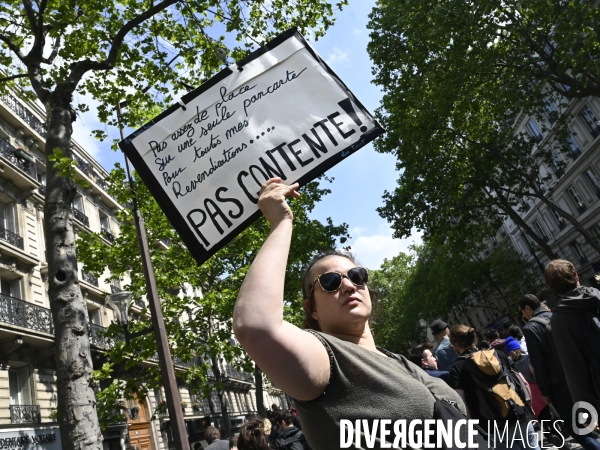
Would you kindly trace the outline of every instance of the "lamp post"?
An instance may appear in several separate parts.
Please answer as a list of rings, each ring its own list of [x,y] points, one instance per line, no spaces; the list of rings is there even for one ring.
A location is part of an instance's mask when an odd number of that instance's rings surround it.
[[[164,386],[168,412],[176,450],[190,450],[181,406],[181,402],[176,380],[174,368],[169,348],[165,325],[158,294],[156,282],[149,253],[149,249],[144,226],[144,222],[138,207],[136,195],[128,159],[124,154],[127,174],[133,200],[134,221],[136,228],[146,286],[146,293],[149,303],[149,307],[151,312],[152,326],[156,338],[159,364]],[[121,118],[121,104],[117,103],[117,114],[121,139],[125,140]],[[117,297],[122,306],[127,300]],[[133,338],[135,334],[129,335],[125,324],[126,336]],[[127,310],[121,312],[121,317],[127,316]]]

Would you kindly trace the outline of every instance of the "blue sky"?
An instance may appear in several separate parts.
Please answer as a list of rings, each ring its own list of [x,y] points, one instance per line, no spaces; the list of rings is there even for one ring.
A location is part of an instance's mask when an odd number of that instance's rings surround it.
[[[323,221],[330,216],[336,224],[346,222],[350,229],[352,250],[361,264],[373,269],[378,268],[385,258],[390,258],[403,251],[414,241],[421,242],[418,235],[401,240],[391,238],[392,232],[387,222],[378,215],[375,209],[383,204],[382,196],[385,190],[393,191],[397,180],[394,156],[375,153],[372,145],[368,145],[327,172],[327,176],[335,178],[335,182],[326,185],[333,191],[315,209],[313,217]],[[337,21],[324,38],[312,43],[316,50],[321,55],[361,102],[372,112],[378,107],[381,97],[380,89],[372,83],[371,64],[366,49],[369,39],[369,31],[366,27],[368,16],[375,2],[370,0],[350,0],[350,5],[337,15]],[[111,151],[107,142],[101,143],[90,136],[91,131],[100,127],[94,114],[93,103],[85,99],[92,108],[90,112],[78,118],[74,125],[74,138],[109,171],[117,161],[123,163],[123,154]],[[118,130],[108,130],[111,137],[117,137]]]

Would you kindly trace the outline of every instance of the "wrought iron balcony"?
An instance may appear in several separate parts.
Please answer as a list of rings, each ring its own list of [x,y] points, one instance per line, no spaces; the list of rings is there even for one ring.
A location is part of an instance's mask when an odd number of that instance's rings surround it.
[[[34,115],[11,94],[8,93],[0,96],[0,101],[6,105],[22,119],[34,130],[40,135],[45,138],[47,134],[46,127],[44,123]]]
[[[23,155],[22,151],[15,149],[12,145],[2,138],[0,138],[0,154],[7,159],[14,165],[33,179],[37,180],[37,171],[35,163],[27,160],[21,155]]]
[[[109,347],[109,341],[104,335],[106,328],[96,324],[89,323],[89,328],[90,344],[105,349]]]
[[[232,378],[241,380],[249,382],[253,382],[254,381],[254,377],[250,374],[236,369],[230,366],[225,366],[223,372],[224,375],[230,378]]]
[[[53,334],[53,324],[50,310],[16,298],[0,294],[0,321],[29,329],[43,332]]]
[[[89,177],[91,177],[93,172],[89,164],[75,153],[72,154],[72,158],[76,163],[77,161],[77,167]]]
[[[17,234],[2,227],[0,227],[0,239],[5,241],[12,245],[13,245],[23,250],[24,248],[24,241],[22,237]]]
[[[128,415],[130,419],[131,420],[135,420],[139,418],[139,407],[133,407],[128,409]]]
[[[99,286],[98,279],[88,272],[82,272],[82,277],[84,281],[97,287]]]
[[[82,212],[75,208],[72,208],[73,212],[74,218],[85,225],[89,227],[89,220],[87,216]]]
[[[9,405],[10,412],[11,424],[34,423],[41,423],[40,405]]]
[[[103,228],[101,230],[101,235],[112,244],[113,242],[114,244],[115,236],[110,230]]]

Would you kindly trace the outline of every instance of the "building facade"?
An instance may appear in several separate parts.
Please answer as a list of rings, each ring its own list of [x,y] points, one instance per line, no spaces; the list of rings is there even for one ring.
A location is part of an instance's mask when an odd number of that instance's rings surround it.
[[[57,396],[54,356],[54,333],[47,289],[47,269],[43,212],[46,172],[44,150],[46,133],[44,123],[44,112],[37,105],[24,101],[13,92],[0,96],[0,439],[28,435],[44,449],[60,449],[60,433],[56,419]],[[89,188],[80,187],[73,203],[73,224],[77,233],[97,232],[109,246],[120,231],[116,215],[121,207],[107,192],[106,171],[80,145],[72,142],[73,157],[77,162],[76,176],[89,182]],[[158,390],[141,402],[136,399],[124,401],[128,422],[109,426],[104,432],[104,449],[167,449],[172,447],[168,415],[164,413],[164,391]],[[122,290],[118,282],[107,283],[108,270],[98,279],[79,266],[80,287],[87,306],[91,346],[95,361],[99,361],[108,344],[102,333],[115,318],[114,312],[105,302],[106,295]],[[257,414],[253,376],[224,365],[221,370],[226,377],[228,405],[232,429],[239,428],[245,416]],[[218,399],[215,392],[208,400],[191,395],[186,386],[180,385],[180,391],[190,442],[197,443],[203,440],[203,431],[208,425],[223,426]],[[273,386],[264,392],[265,405],[277,404],[288,407],[286,397]],[[140,313],[144,305],[139,304],[132,307],[134,313]],[[184,363],[176,363],[176,368],[184,369]]]

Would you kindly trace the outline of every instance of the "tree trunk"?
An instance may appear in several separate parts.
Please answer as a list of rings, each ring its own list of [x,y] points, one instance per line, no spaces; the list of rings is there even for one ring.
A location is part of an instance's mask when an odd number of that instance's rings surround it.
[[[230,420],[227,408],[228,399],[224,391],[224,384],[222,379],[222,375],[216,355],[210,355],[212,368],[215,378],[216,391],[220,401],[221,407],[222,420],[225,428],[225,434],[227,438],[231,438],[231,431]]]
[[[257,412],[260,417],[266,418],[267,416],[266,407],[265,409],[264,403],[263,382],[262,371],[258,365],[255,365],[255,370],[254,374],[255,378],[255,392],[256,398]]]
[[[82,296],[77,274],[76,237],[74,232],[71,206],[76,192],[74,180],[59,176],[52,162],[48,161],[46,196],[44,211],[45,217],[45,235],[47,246],[49,297],[53,319],[56,349],[58,417],[61,432],[62,448],[66,450],[95,449],[102,450],[102,436],[97,416],[95,395],[92,386],[93,369],[89,338],[87,309]],[[46,156],[51,155],[56,148],[61,149],[65,155],[69,155],[70,142],[72,134],[72,111],[69,104],[70,99],[65,99],[62,105],[55,103],[53,99],[46,105],[48,136],[46,142]]]

